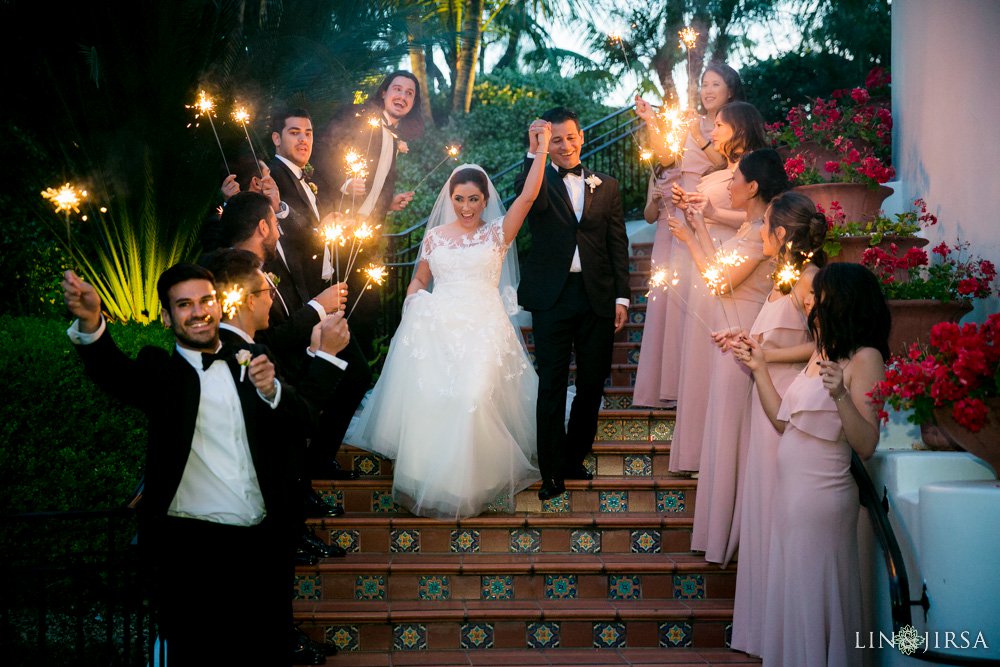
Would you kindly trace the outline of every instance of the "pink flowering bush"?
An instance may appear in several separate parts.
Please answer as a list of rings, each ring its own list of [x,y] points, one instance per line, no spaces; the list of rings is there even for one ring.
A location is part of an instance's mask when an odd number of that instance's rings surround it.
[[[942,322],[931,328],[929,345],[912,344],[905,356],[893,356],[887,367],[885,380],[876,385],[870,395],[883,421],[888,420],[887,404],[897,410],[911,409],[910,422],[916,424],[934,423],[934,408],[949,408],[956,422],[972,432],[979,432],[991,417],[985,399],[997,396],[1000,388],[1000,313],[990,315],[983,325]]]

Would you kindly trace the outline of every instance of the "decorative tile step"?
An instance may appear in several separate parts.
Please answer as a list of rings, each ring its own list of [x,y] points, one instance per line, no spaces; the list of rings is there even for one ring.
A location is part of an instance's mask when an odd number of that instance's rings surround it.
[[[635,306],[642,304],[644,307],[647,302],[647,294],[649,290],[648,286],[644,285],[630,287],[631,295],[631,304],[630,309]]]
[[[682,514],[692,514],[697,480],[682,477],[660,478],[634,476],[617,478],[598,477],[591,481],[581,480],[566,480],[567,492],[542,502],[537,497],[538,483],[516,495],[514,507],[493,507],[496,512],[560,513],[621,513],[666,511],[664,507],[677,504],[681,495],[684,500]],[[384,513],[407,515],[405,511],[393,502],[391,492],[392,480],[385,477],[331,482],[314,480],[313,486],[328,503],[341,506],[349,513]]]
[[[607,600],[463,601],[459,600],[394,602],[294,601],[294,616],[310,634],[318,633],[343,651],[417,651],[458,649],[591,648],[613,649],[634,648],[724,648],[731,633],[732,600],[697,600],[617,601]]]
[[[567,600],[590,599],[613,600],[676,600],[731,599],[735,592],[735,567],[721,570],[697,557],[675,560],[665,555],[653,560],[645,554],[577,555],[549,554],[494,555],[453,554],[432,556],[409,554],[358,554],[346,559],[329,559],[318,565],[297,567],[295,579],[295,600],[327,600],[385,601],[428,600]]]
[[[336,519],[309,519],[318,536],[328,542],[339,544],[349,553],[372,554],[400,553],[443,554],[459,553],[510,556],[528,554],[559,554],[569,558],[587,554],[619,555],[633,553],[664,553],[685,555],[690,549],[692,517],[688,508],[690,501],[685,490],[660,491],[658,499],[659,512],[602,513],[486,514],[456,523],[412,516],[381,513],[348,513]]]
[[[599,441],[594,443],[594,454],[585,461],[585,466],[594,474],[601,477],[662,477],[669,476],[668,463],[670,447],[669,442],[655,441],[651,442],[645,441],[632,442],[626,441]],[[344,469],[351,470],[366,478],[387,478],[392,476],[393,461],[346,444],[338,451],[337,460]]]
[[[661,648],[585,649],[558,648],[554,649],[512,649],[468,650],[373,653],[346,651],[326,660],[329,667],[411,667],[422,665],[440,667],[456,665],[467,666],[482,666],[517,665],[521,667],[579,666],[602,667],[671,665],[675,667],[730,667],[734,665],[761,665],[761,660],[727,649],[697,649],[672,647],[668,652]],[[546,632],[541,630],[543,639]]]

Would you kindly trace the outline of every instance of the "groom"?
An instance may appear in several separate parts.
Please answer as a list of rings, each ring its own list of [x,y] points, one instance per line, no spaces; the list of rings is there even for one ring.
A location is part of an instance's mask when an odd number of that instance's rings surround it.
[[[545,182],[527,217],[532,237],[532,250],[524,264],[518,295],[520,304],[531,313],[539,380],[536,414],[539,467],[543,481],[538,496],[544,501],[565,491],[565,479],[593,479],[582,463],[592,448],[605,380],[610,372],[614,335],[626,323],[629,300],[627,237],[618,182],[610,176],[586,170],[579,162],[584,138],[576,113],[564,107],[550,109],[531,125],[551,123],[550,155],[552,166],[546,169]],[[568,428],[563,428],[570,359],[574,352],[576,364],[576,395],[572,405]],[[520,193],[533,157],[530,153],[514,187]]]

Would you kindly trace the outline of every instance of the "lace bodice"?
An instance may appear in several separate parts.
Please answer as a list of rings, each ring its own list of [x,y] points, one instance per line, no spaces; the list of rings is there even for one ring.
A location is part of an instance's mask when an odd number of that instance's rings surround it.
[[[503,238],[503,217],[484,224],[471,233],[455,237],[450,237],[440,232],[446,227],[437,227],[427,233],[422,243],[422,258],[428,260],[435,287],[453,283],[484,283],[496,288],[499,283],[503,259],[508,247]]]

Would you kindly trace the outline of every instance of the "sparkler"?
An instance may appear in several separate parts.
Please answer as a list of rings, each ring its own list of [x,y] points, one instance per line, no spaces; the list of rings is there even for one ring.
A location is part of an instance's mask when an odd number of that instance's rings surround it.
[[[387,268],[383,265],[370,264],[363,272],[367,275],[365,284],[360,291],[351,309],[348,313],[345,319],[348,319],[356,308],[366,290],[370,288],[371,284],[374,283],[379,286],[383,285],[388,273]]]
[[[187,108],[193,108],[197,110],[195,117],[196,119],[203,115],[208,118],[219,149],[222,157],[227,174],[231,173],[228,163],[213,121],[215,102],[207,94],[204,90],[200,90],[197,101],[192,105],[187,105]]]
[[[347,267],[345,273],[350,275],[363,247],[365,243],[374,238],[376,230],[380,229],[381,225],[372,226],[366,222],[363,222],[355,228],[352,234],[352,245],[349,254]]]
[[[667,269],[662,268],[656,270],[652,273],[648,282],[649,290],[647,293],[647,298],[651,295],[654,289],[662,289],[665,293],[679,284],[680,280],[676,271],[671,272]],[[675,288],[673,295],[683,303],[687,311],[710,335],[713,333],[711,329],[698,314],[691,309],[686,299],[678,293]],[[655,294],[651,297],[655,300]]]
[[[263,175],[260,163],[257,158],[254,147],[248,132],[247,125],[250,120],[250,115],[246,108],[242,106],[237,106],[232,113],[233,120],[241,124],[244,130],[246,138],[251,150],[254,161],[257,166],[260,178],[263,180]]]
[[[789,294],[792,290],[797,282],[801,277],[801,266],[810,261],[813,256],[813,252],[804,253],[800,251],[792,251],[792,242],[788,242],[785,247],[787,252],[783,253],[785,260],[772,274],[772,279],[775,285],[782,294]],[[804,259],[800,266],[797,266],[787,257],[794,252]]]
[[[724,250],[720,244],[716,253],[713,264],[706,268],[702,275],[712,294],[716,296],[721,296],[727,286],[730,295],[733,291],[731,275],[731,269],[740,266],[747,260],[746,256],[740,254],[735,250]],[[727,325],[732,329],[725,307],[725,302],[722,302],[723,313],[727,321]],[[737,322],[737,326],[742,330],[738,309],[734,313]]]
[[[361,157],[360,153],[352,147],[346,151],[344,156],[346,176],[351,179],[364,178],[367,176],[367,160]],[[350,188],[352,196],[351,210],[353,212],[356,196],[352,183]],[[338,212],[342,211],[343,202],[346,193],[342,188],[340,202],[338,206]]]
[[[449,159],[456,160],[460,154],[461,146],[456,144],[445,146],[446,156],[421,178],[413,189],[414,191],[418,189],[423,182],[435,171]]]
[[[339,249],[346,244],[346,238],[343,226],[337,223],[329,223],[322,230],[327,247],[332,248],[335,259],[335,275],[338,281],[340,277],[339,253]]]
[[[688,106],[693,109],[696,103],[694,97],[697,89],[696,85],[691,85],[697,73],[694,70],[694,66],[692,54],[694,49],[697,44],[697,39],[700,34],[689,25],[677,33],[680,39],[679,48],[686,48],[687,54],[688,98]]]
[[[243,306],[245,298],[245,293],[242,287],[234,283],[229,290],[223,290],[223,299],[221,305],[222,310],[229,319],[234,319],[238,313],[239,309]]]
[[[40,195],[54,205],[55,209],[55,213],[64,213],[67,237],[67,245],[71,244],[70,212],[80,213],[80,208],[81,200],[87,197],[87,190],[79,190],[74,186],[67,182],[57,190],[52,188],[46,188]]]
[[[366,121],[369,128],[369,133],[368,144],[365,155],[367,159],[370,155],[370,150],[375,130],[380,129],[382,125],[382,119],[378,116],[371,116]]]

